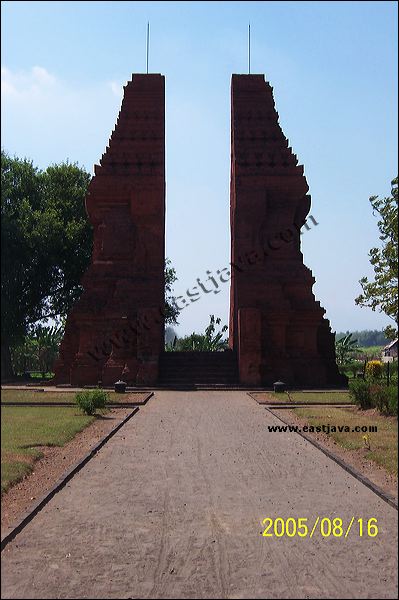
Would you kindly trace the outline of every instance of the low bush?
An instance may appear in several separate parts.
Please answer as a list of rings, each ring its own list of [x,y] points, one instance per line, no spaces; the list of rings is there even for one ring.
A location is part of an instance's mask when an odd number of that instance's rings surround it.
[[[373,407],[372,403],[370,391],[370,386],[368,382],[361,379],[355,380],[349,383],[349,394],[352,402],[358,405],[363,409],[368,409]]]
[[[104,410],[109,399],[107,393],[99,389],[93,390],[87,390],[79,392],[75,395],[75,401],[78,406],[85,414],[90,415],[94,415],[97,409],[100,410]]]
[[[394,393],[390,396],[389,401],[389,414],[396,415],[397,417],[398,413],[398,394],[397,387],[394,391]]]
[[[350,379],[355,379],[357,376],[357,374],[362,372],[364,367],[364,363],[360,361],[353,361],[345,362],[347,363],[337,366],[341,374],[346,375]]]
[[[387,385],[361,380],[356,380],[349,383],[349,393],[352,401],[363,409],[376,408],[382,413],[388,415],[398,415],[398,390],[396,385]]]
[[[387,390],[390,389],[386,386],[379,384],[370,384],[370,394],[372,405],[382,412],[387,412],[388,404],[388,395]]]
[[[389,378],[392,383],[398,383],[398,362],[399,361],[395,360],[389,363],[383,363],[383,376],[387,381],[388,377],[388,371],[389,373]]]
[[[391,385],[386,387],[386,395],[384,413],[391,415],[398,415],[398,389],[396,385]]]

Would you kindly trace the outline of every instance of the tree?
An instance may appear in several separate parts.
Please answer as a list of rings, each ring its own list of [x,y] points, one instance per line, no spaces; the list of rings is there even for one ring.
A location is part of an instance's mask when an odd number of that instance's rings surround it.
[[[32,213],[40,208],[41,189],[38,171],[29,160],[12,159],[2,151],[1,158],[1,265],[2,272],[1,293],[2,335],[1,342],[1,368],[2,378],[12,373],[10,347],[22,339],[26,330],[25,320],[29,319],[36,320],[40,317],[41,283],[36,276],[37,272],[37,258],[32,244],[25,232],[31,228]]]
[[[1,208],[2,267],[1,308],[2,327],[1,358],[2,379],[12,376],[10,347],[21,343],[34,324],[51,317],[56,318],[66,314],[81,292],[80,278],[90,259],[92,239],[91,228],[85,213],[84,199],[90,178],[89,174],[79,167],[68,162],[51,166],[44,172],[34,167],[31,161],[10,156],[1,151],[1,177],[2,185]]]
[[[336,340],[340,339],[351,333],[353,337],[357,339],[359,346],[363,347],[378,346],[386,346],[389,340],[386,337],[383,331],[375,330],[365,330],[357,331],[358,330],[350,332],[349,331],[337,333],[336,336]]]
[[[76,164],[65,162],[58,165],[50,165],[43,174],[43,199],[45,210],[43,221],[43,235],[51,249],[51,279],[45,305],[46,316],[58,316],[65,317],[81,294],[82,290],[80,280],[89,265],[92,249],[92,227],[87,217],[84,200],[91,177],[87,172]]]
[[[55,360],[57,358],[59,345],[62,339],[64,331],[64,323],[59,326],[49,326],[37,325],[33,327],[31,332],[26,335],[22,343],[12,348],[11,353],[14,372],[22,375],[29,371],[36,371],[41,372],[43,379],[47,373],[52,371]]]
[[[39,371],[39,366],[37,354],[37,345],[32,335],[28,334],[21,343],[11,348],[11,356],[13,372],[16,374],[21,374],[23,375],[29,371]]]
[[[382,246],[372,248],[369,253],[371,264],[374,270],[374,281],[369,281],[367,277],[363,277],[360,282],[363,292],[354,300],[357,305],[369,307],[374,311],[378,309],[394,321],[396,327],[390,325],[384,331],[386,336],[390,339],[397,337],[398,329],[398,313],[397,309],[398,287],[398,177],[391,182],[392,187],[391,196],[382,199],[377,196],[372,196],[369,200],[373,210],[373,214],[377,214],[379,219],[377,224],[380,232],[379,238],[382,242]]]
[[[40,301],[41,295],[40,284],[32,287],[27,286],[25,282],[30,279],[36,281],[34,277],[36,258],[33,254],[31,245],[24,234],[32,212],[40,206],[40,197],[41,193],[37,169],[27,160],[12,159],[2,152],[1,157],[1,268],[2,272],[1,293],[2,334],[1,343],[1,365],[2,377],[11,372],[11,359],[9,347],[19,341],[25,333],[25,327],[24,322],[26,313],[30,312],[33,318],[37,318],[41,312],[33,309]],[[22,272],[20,267],[23,262],[27,262]],[[30,255],[32,259],[28,262],[24,258]]]
[[[176,271],[171,265],[171,261],[167,258],[165,261],[165,323],[170,325],[175,324],[177,325],[178,323],[177,319],[180,311],[174,301],[172,293],[173,284],[177,281]]]

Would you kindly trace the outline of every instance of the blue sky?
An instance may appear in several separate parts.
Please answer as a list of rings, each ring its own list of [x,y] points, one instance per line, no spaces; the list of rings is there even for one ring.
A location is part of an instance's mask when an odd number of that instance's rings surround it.
[[[312,199],[311,213],[320,224],[302,236],[303,257],[317,279],[313,290],[327,311],[333,330],[379,329],[389,323],[385,316],[354,305],[354,298],[360,293],[359,278],[372,274],[367,251],[378,242],[377,220],[372,214],[368,200],[371,195],[389,195],[391,179],[397,174],[397,4],[393,2],[7,2],[2,3],[2,147],[12,154],[29,158],[40,167],[69,158],[92,172],[106,146],[120,107],[122,87],[134,72],[145,72],[146,23],[151,21],[150,72],[162,72],[166,77],[167,179],[167,253],[179,274],[175,294],[183,294],[187,288],[229,263],[230,74],[247,72],[247,24],[251,22],[251,72],[264,74],[273,86],[281,125],[300,161],[304,165]],[[227,283],[219,293],[206,295],[181,313],[179,334],[202,330],[213,313],[228,322],[229,288]]]

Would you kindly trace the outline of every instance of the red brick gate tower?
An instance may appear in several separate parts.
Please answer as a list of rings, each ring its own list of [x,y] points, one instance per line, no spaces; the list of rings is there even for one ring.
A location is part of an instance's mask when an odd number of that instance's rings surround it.
[[[279,378],[291,385],[308,386],[344,385],[347,381],[339,373],[336,366],[334,340],[328,321],[323,316],[325,311],[315,299],[311,289],[315,281],[311,272],[303,263],[303,256],[300,250],[300,230],[310,209],[310,198],[306,178],[279,125],[271,87],[264,79],[263,75],[232,75],[231,156],[231,241],[232,271],[230,313],[230,346],[238,352],[240,383],[248,385],[270,385]]]
[[[107,148],[95,170],[86,199],[87,214],[94,229],[92,261],[82,280],[84,291],[68,317],[64,336],[55,370],[57,382],[77,385],[102,383],[111,385],[121,377],[129,383],[153,383],[157,380],[159,356],[164,344],[164,259],[165,225],[165,100],[164,77],[156,74],[136,74],[125,87],[121,109]]]

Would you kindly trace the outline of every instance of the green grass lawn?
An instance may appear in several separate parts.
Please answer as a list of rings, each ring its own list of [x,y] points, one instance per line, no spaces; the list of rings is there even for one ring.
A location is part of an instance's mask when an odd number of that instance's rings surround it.
[[[251,394],[259,401],[262,402],[278,403],[282,404],[294,402],[307,403],[311,404],[316,403],[322,404],[327,403],[351,404],[348,392],[289,392],[289,396],[287,393],[261,392],[255,392]]]
[[[12,402],[26,402],[28,403],[32,402],[37,403],[45,401],[46,402],[74,402],[75,393],[67,392],[39,392],[20,390],[7,389],[1,391],[1,400],[3,403]]]
[[[398,474],[398,423],[396,418],[383,416],[374,411],[362,411],[354,408],[318,407],[294,408],[294,413],[303,418],[311,425],[318,426],[323,425],[348,425],[351,429],[356,426],[376,425],[379,431],[370,433],[358,432],[332,432],[328,434],[341,446],[349,450],[355,450],[364,449],[366,459],[372,460],[387,469],[390,473]],[[367,435],[370,449],[366,449],[364,435]]]
[[[92,422],[96,418],[83,415],[77,408],[69,407],[3,407],[1,409],[1,488],[2,492],[6,491],[9,487],[20,480],[25,475],[32,471],[34,462],[43,455],[37,447],[44,446],[63,446],[79,432]]]
[[[75,396],[76,392],[35,392],[31,390],[24,390],[6,389],[1,391],[1,400],[3,404],[18,402],[29,403],[54,402],[75,403]],[[136,395],[139,400],[147,393],[141,392],[127,392],[124,394],[120,394],[116,393],[112,390],[106,390],[109,397],[110,404],[115,403],[122,403],[125,401],[132,401],[131,398]]]
[[[289,394],[294,402],[319,403],[338,403],[342,404],[351,403],[349,395],[349,392],[290,392]]]
[[[360,346],[356,351],[357,356],[358,355],[364,355],[369,359],[375,358],[377,359],[381,359],[382,352],[383,350],[383,346],[374,346],[362,347]]]

